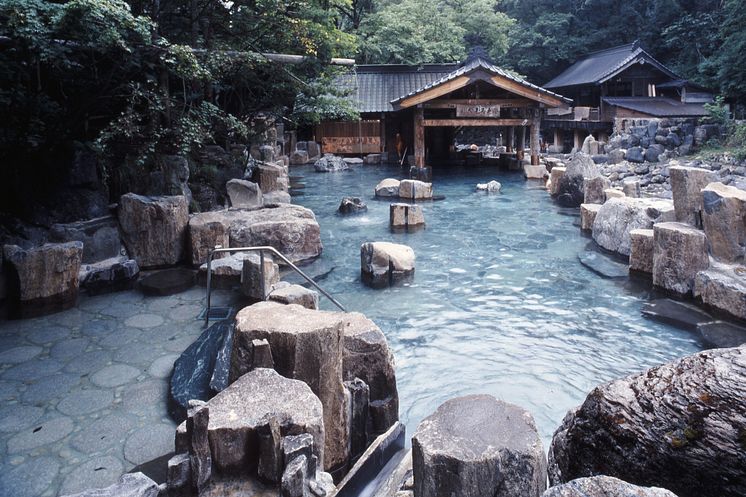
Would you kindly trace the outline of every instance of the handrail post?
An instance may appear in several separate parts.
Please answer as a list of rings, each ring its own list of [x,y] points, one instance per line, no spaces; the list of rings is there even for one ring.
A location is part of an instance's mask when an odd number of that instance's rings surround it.
[[[267,299],[267,295],[265,285],[265,269],[264,265],[265,263],[264,250],[259,250],[260,262],[260,274],[261,280],[260,285],[260,289],[263,301]]]
[[[208,253],[207,268],[207,278],[206,282],[207,288],[207,303],[205,315],[205,328],[209,323],[209,319],[211,304],[211,265],[213,257],[215,250],[221,249],[221,245],[216,245],[214,249]]]

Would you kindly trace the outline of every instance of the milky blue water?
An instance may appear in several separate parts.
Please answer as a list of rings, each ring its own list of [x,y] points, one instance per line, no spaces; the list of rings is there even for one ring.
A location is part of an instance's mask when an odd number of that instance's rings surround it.
[[[580,404],[595,385],[701,350],[693,334],[644,319],[639,311],[651,294],[647,284],[601,278],[580,264],[577,257],[590,241],[581,235],[577,211],[558,208],[538,183],[524,181],[522,174],[475,168],[434,171],[434,191],[446,200],[422,203],[427,227],[416,233],[391,233],[388,224],[389,202],[374,200],[374,187],[383,177],[402,177],[398,168],[362,166],[351,172],[317,173],[306,166],[290,170],[307,187],[292,202],[312,208],[321,227],[324,255],[307,269],[318,274],[333,269],[320,284],[352,311],[362,312],[381,326],[396,357],[401,417],[411,437],[420,421],[450,397],[484,392],[532,411],[546,446],[568,409]],[[367,289],[360,280],[360,244],[368,241],[388,241],[410,245],[416,253],[416,272],[413,284],[382,290]],[[344,217],[335,214],[342,196],[361,196],[370,209],[363,215]],[[474,191],[475,184],[493,179],[502,182],[502,193],[496,196]],[[321,308],[334,309],[327,300]]]

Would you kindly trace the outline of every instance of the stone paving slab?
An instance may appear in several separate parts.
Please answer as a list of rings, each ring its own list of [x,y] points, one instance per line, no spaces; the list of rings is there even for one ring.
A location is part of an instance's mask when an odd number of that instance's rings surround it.
[[[19,321],[0,321],[0,478],[0,495],[19,497],[51,497],[112,484],[125,472],[142,463],[172,451],[175,427],[166,409],[168,381],[175,359],[202,331],[202,321],[195,319],[204,306],[204,288],[195,288],[169,297],[147,297],[135,290],[91,297],[82,295],[76,308],[52,315]],[[214,305],[236,305],[236,294],[218,289],[212,293]]]

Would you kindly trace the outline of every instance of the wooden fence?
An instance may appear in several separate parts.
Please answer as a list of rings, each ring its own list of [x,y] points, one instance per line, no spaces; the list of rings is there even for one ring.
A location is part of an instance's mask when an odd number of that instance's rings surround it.
[[[378,153],[382,152],[381,131],[381,122],[377,120],[364,120],[352,122],[323,122],[315,127],[316,138],[321,144],[323,153],[344,154],[361,154]]]

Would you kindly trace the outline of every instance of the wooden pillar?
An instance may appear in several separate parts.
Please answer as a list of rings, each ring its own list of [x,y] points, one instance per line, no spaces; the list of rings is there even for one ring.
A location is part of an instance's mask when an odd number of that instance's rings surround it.
[[[514,140],[514,126],[509,126],[508,129],[507,137],[506,152],[511,153],[513,152]]]
[[[532,116],[530,128],[530,143],[531,165],[539,165],[540,141],[540,136],[541,114],[539,109],[536,109]]]
[[[415,166],[421,168],[425,166],[425,139],[424,116],[424,111],[422,107],[416,107],[414,113],[414,144]]]
[[[561,130],[559,128],[555,128],[554,131],[554,144],[556,147],[560,147],[558,150],[562,151],[563,146],[563,142]]]
[[[574,147],[576,151],[580,151],[582,147],[583,138],[581,137],[581,133],[579,129],[575,129],[574,132]]]
[[[518,144],[517,149],[523,151],[525,148],[526,141],[525,137],[526,131],[526,127],[522,125],[519,129],[519,133]]]

